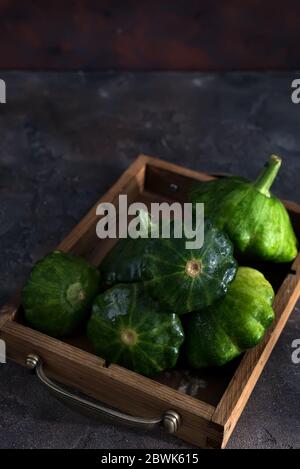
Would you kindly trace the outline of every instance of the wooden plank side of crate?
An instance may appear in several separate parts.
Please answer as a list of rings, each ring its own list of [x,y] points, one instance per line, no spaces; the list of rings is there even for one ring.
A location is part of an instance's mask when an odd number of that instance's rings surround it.
[[[31,329],[16,322],[8,320],[1,326],[0,337],[6,341],[8,358],[24,366],[28,354],[35,353],[42,358],[45,365],[46,373],[60,383],[70,386],[97,400],[131,415],[143,417],[160,417],[166,410],[176,410],[182,418],[182,424],[176,435],[186,441],[201,447],[205,447],[212,442],[220,447],[223,439],[223,428],[218,424],[211,424],[211,419],[215,409],[213,406],[177,391],[157,382],[116,365],[112,365],[107,368],[103,360],[92,354]]]
[[[299,236],[300,238],[300,204],[296,203],[297,202],[283,200],[283,202],[285,206],[289,212],[293,225],[298,236],[298,241],[300,241]],[[299,254],[293,263],[292,268],[295,274],[297,272],[300,272],[300,256]]]
[[[148,167],[160,169],[163,174],[165,171],[169,173],[177,174],[186,178],[193,179],[197,181],[207,181],[215,178],[211,176],[206,173],[190,169],[170,162],[154,157],[142,154],[136,160],[141,159]]]
[[[137,199],[138,195],[144,190],[145,180],[147,168],[157,168],[157,177],[165,172],[170,175],[178,175],[182,180],[182,177],[201,181],[213,179],[212,177],[200,172],[191,170],[159,159],[141,154],[136,159],[113,185],[97,202],[66,237],[62,241],[58,246],[57,249],[67,252],[71,251],[78,255],[85,255],[88,246],[94,244],[96,235],[96,224],[99,218],[96,214],[96,209],[99,204],[103,202],[107,202],[114,203],[117,207],[118,198],[119,194],[128,194],[128,203]],[[160,184],[158,179],[157,184]]]
[[[258,379],[292,311],[300,295],[300,269],[294,274],[288,275],[281,286],[276,296],[274,304],[274,308],[276,315],[274,323],[268,331],[263,341],[257,346],[246,353],[243,358],[222,398],[213,416],[212,421],[224,427],[224,439],[222,447],[225,447],[245,406]]]
[[[19,291],[15,293],[15,294],[7,303],[0,308],[0,332],[1,334],[1,329],[6,322],[9,321],[13,321],[20,305],[20,293]]]
[[[300,296],[300,252],[292,264],[290,274],[286,277],[277,294],[275,300],[274,307],[276,314],[276,319],[274,323],[267,333],[262,343],[253,349],[248,351],[243,358],[221,401],[217,407],[213,417],[213,421],[224,426],[224,441],[221,447],[225,447],[245,406],[260,375],[292,311]],[[296,233],[300,234],[300,205],[292,201],[282,200],[290,214]]]
[[[99,204],[103,202],[109,202],[117,205],[117,199],[120,194],[127,194],[129,203],[136,199],[137,195],[143,190],[144,179],[147,157],[141,156],[135,160],[113,185],[97,202],[66,237],[62,241],[58,246],[57,249],[67,252],[71,251],[78,255],[84,255],[89,244],[93,245],[96,237],[96,224],[100,217],[96,215],[96,209]]]

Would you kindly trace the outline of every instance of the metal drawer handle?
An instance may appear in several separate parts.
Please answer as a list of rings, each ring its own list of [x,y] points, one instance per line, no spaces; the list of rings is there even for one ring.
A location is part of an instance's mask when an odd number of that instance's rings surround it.
[[[176,412],[172,410],[166,411],[160,418],[150,419],[135,417],[118,411],[76,395],[71,393],[66,389],[60,386],[48,378],[45,373],[43,367],[43,363],[40,357],[34,354],[29,354],[26,359],[26,366],[35,371],[38,378],[55,396],[72,407],[94,417],[104,417],[108,418],[114,422],[124,424],[128,426],[137,427],[145,429],[150,429],[159,425],[163,425],[167,432],[173,434],[179,429],[181,422],[180,415]]]

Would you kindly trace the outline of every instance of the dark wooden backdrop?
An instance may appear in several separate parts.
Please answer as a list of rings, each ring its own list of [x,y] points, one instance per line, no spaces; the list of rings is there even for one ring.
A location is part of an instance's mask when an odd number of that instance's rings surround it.
[[[299,68],[300,44],[300,0],[277,1],[273,0],[181,0],[141,1],[135,0],[43,1],[0,0],[0,68],[69,69],[193,69],[197,70],[250,69],[276,69]]]

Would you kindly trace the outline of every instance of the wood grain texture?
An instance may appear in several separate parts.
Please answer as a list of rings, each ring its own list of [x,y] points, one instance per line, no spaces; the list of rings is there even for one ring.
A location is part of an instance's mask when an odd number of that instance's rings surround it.
[[[39,355],[43,360],[47,374],[61,383],[72,387],[108,405],[132,415],[143,417],[160,417],[166,410],[173,409],[180,414],[182,421],[178,434],[184,440],[199,446],[206,446],[207,437],[221,444],[222,436],[222,426],[210,426],[209,424],[215,408],[199,401],[135,373],[115,365],[106,368],[102,359],[63,342],[47,336],[15,322],[9,320],[1,327],[0,336],[7,342],[7,353],[9,358],[24,366],[27,354],[34,353]]]
[[[122,175],[118,180],[111,188],[89,211],[69,234],[62,241],[58,246],[57,249],[67,252],[72,252],[79,256],[85,254],[89,245],[94,245],[96,238],[96,224],[99,218],[100,217],[96,217],[96,209],[99,204],[105,202],[110,202],[116,204],[119,194],[127,194],[129,203],[142,191],[143,187],[144,176],[146,157],[140,156]]]
[[[176,435],[184,440],[201,447],[225,447],[243,409],[300,294],[300,254],[291,268],[285,267],[281,274],[284,279],[276,295],[275,304],[276,319],[262,343],[245,354],[228,380],[229,384],[216,406],[190,396],[159,382],[144,377],[116,365],[105,367],[104,361],[96,356],[78,342],[69,343],[51,338],[27,327],[18,320],[22,317],[18,296],[2,308],[0,314],[0,337],[6,341],[8,357],[24,365],[27,354],[38,353],[44,361],[46,371],[51,377],[66,385],[76,388],[88,395],[108,405],[135,416],[156,417],[170,409],[176,410],[182,416],[182,425]],[[129,201],[137,200],[149,203],[153,200],[186,200],[187,192],[193,181],[206,181],[213,178],[209,175],[197,172],[145,155],[141,155],[60,244],[58,248],[64,251],[71,251],[86,258],[97,265],[111,244],[105,240],[100,240],[96,237],[95,228],[97,220],[96,207],[100,202],[112,202],[117,204],[119,193],[128,194]],[[290,202],[285,202],[294,223],[300,234],[300,206]]]
[[[1,327],[8,321],[12,321],[14,320],[18,310],[20,303],[20,292],[16,292],[16,294],[4,305],[0,308],[0,327]]]
[[[300,295],[300,271],[295,274],[289,275],[285,280],[275,298],[274,307],[276,317],[275,321],[267,333],[263,341],[253,349],[249,350],[244,356],[232,380],[222,398],[213,416],[213,421],[224,426],[224,440],[222,446],[225,447],[235,426],[266,363],[292,311]]]
[[[131,69],[188,70],[276,69],[299,68],[299,29],[298,20],[300,12],[299,1],[290,0],[287,8],[277,2],[250,0],[229,0],[222,2],[215,0],[171,0],[144,2],[133,0],[114,1],[108,0],[87,0],[83,2],[66,1],[36,2],[29,0],[23,3],[16,0],[0,0],[1,25],[0,38],[0,64],[1,68],[70,69]]]

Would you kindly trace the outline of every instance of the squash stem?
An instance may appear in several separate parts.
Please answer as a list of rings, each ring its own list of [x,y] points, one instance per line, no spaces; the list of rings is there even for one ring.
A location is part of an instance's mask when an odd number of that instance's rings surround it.
[[[272,155],[269,160],[265,167],[258,177],[253,186],[261,193],[269,197],[270,195],[270,189],[276,177],[281,166],[282,160],[279,156]]]
[[[202,265],[201,261],[194,259],[189,261],[188,261],[185,268],[185,272],[189,277],[194,278],[198,277],[202,272]]]

